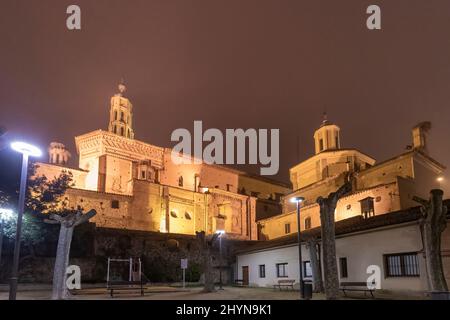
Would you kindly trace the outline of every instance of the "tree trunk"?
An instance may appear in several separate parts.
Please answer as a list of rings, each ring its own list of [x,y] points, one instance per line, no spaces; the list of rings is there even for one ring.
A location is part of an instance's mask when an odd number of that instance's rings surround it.
[[[212,236],[211,240],[208,240],[206,235],[204,231],[196,232],[197,239],[199,244],[199,248],[202,259],[202,267],[204,275],[204,287],[203,292],[214,292],[215,290],[214,275],[212,263],[212,257],[211,250],[213,246],[215,241],[219,236],[217,233]]]
[[[54,268],[53,285],[52,299],[57,300],[70,298],[70,294],[67,288],[66,282],[67,278],[67,268],[69,264],[70,249],[74,226],[68,227],[61,223],[58,243],[56,256]]]
[[[212,258],[210,252],[208,252],[208,253],[204,258],[204,287],[203,292],[215,292],[214,274],[212,266]]]
[[[322,241],[325,287],[326,299],[337,299],[339,292],[339,284],[337,264],[336,258],[335,235],[334,213],[334,209],[330,210],[330,207],[326,210],[321,211],[322,240]]]
[[[326,297],[327,299],[332,300],[337,299],[339,295],[339,284],[338,271],[336,257],[335,232],[335,211],[338,200],[347,193],[351,191],[351,182],[347,182],[336,191],[337,192],[332,193],[326,198],[319,197],[317,200],[320,206],[321,232],[323,256],[324,280],[324,286]]]
[[[313,278],[314,292],[317,293],[323,292],[324,289],[323,286],[322,274],[320,266],[318,253],[317,246],[318,244],[316,239],[309,239],[308,242],[310,256],[311,266]]]
[[[443,269],[441,250],[441,236],[446,227],[446,218],[447,208],[443,204],[443,191],[441,190],[435,189],[430,191],[430,200],[426,201],[416,197],[414,199],[423,205],[422,211],[423,215],[421,222],[421,229],[427,269],[427,273],[431,291],[448,291],[448,287],[446,281]]]

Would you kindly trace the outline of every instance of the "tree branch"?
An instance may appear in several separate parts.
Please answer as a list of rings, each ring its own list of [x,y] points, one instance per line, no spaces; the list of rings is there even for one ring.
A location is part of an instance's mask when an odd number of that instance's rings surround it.
[[[417,196],[413,196],[413,199],[412,200],[419,203],[420,204],[425,207],[428,207],[429,206],[429,202]]]
[[[97,214],[97,213],[95,209],[91,209],[90,211],[85,214],[79,219],[74,223],[74,226],[77,226],[83,223],[88,221]]]

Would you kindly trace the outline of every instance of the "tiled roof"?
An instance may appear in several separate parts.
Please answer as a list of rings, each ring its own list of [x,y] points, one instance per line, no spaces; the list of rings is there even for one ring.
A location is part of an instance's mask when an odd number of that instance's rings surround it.
[[[415,221],[417,221],[421,215],[420,210],[420,206],[408,209],[389,213],[367,218],[363,218],[362,216],[358,216],[336,222],[335,227],[336,236],[340,236],[351,233],[357,232],[361,232],[373,229],[394,225]],[[261,250],[289,245],[296,244],[297,242],[297,232],[289,235],[271,240],[254,242],[244,247],[240,247],[235,253],[240,254],[248,252]],[[300,240],[305,241],[312,237],[321,238],[321,228],[317,227],[309,230],[302,231]],[[448,207],[447,218],[450,219],[450,199],[443,202]]]

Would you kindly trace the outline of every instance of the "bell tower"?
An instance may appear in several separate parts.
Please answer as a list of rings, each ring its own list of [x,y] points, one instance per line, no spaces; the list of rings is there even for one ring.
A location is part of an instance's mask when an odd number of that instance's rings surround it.
[[[328,121],[326,112],[325,114],[324,112],[322,124],[319,129],[316,130],[314,134],[315,146],[315,154],[319,153],[326,150],[333,150],[340,149],[340,128]]]
[[[126,91],[126,87],[123,80],[122,80],[118,87],[119,93],[115,94],[111,99],[110,112],[110,119],[109,123],[108,130],[113,133],[130,139],[134,139],[134,133],[132,125],[132,105],[129,99],[124,96]]]

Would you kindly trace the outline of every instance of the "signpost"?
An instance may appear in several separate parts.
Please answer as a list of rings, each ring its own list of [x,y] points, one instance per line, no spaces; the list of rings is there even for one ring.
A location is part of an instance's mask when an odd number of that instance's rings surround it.
[[[185,287],[185,272],[188,266],[188,259],[181,259],[181,267],[183,274],[183,290]]]

